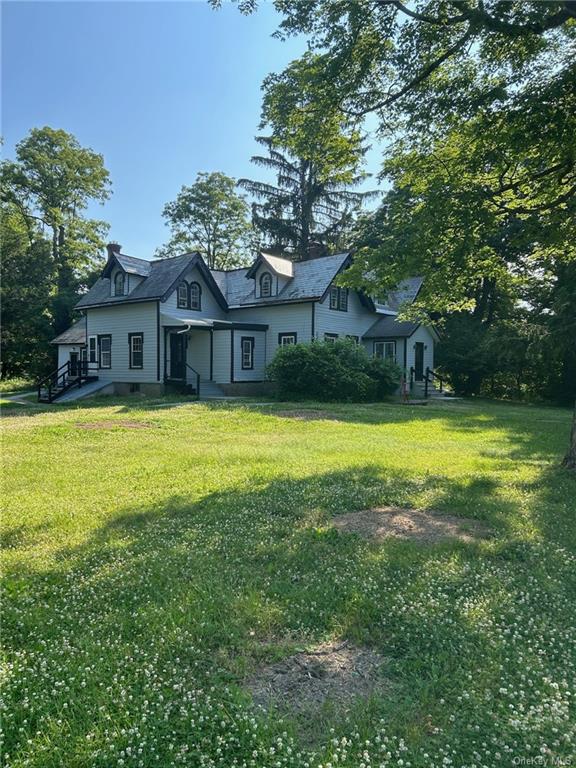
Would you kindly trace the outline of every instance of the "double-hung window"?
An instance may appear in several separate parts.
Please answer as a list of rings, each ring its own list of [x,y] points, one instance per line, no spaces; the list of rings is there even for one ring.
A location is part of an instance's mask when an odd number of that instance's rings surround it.
[[[118,271],[114,278],[114,295],[119,296],[124,295],[125,289],[125,281],[124,272]]]
[[[97,336],[88,336],[88,363],[97,363]]]
[[[195,310],[201,310],[201,288],[199,284],[194,282],[189,285],[190,309]]]
[[[374,353],[375,357],[395,362],[396,360],[396,341],[376,341],[374,344]]]
[[[188,284],[184,281],[178,285],[177,294],[177,307],[185,309],[188,308]]]
[[[143,333],[131,333],[128,335],[129,345],[129,367],[132,369],[143,369]]]
[[[270,272],[264,272],[260,278],[260,296],[264,298],[269,298],[272,294],[272,278]]]
[[[254,337],[241,337],[241,366],[242,370],[252,370],[254,367],[254,347],[255,341]]]
[[[111,369],[111,342],[112,338],[111,335],[101,335],[98,337],[99,347],[99,367],[102,369]]]
[[[330,289],[330,298],[329,303],[330,309],[342,311],[348,311],[348,288],[333,286]]]

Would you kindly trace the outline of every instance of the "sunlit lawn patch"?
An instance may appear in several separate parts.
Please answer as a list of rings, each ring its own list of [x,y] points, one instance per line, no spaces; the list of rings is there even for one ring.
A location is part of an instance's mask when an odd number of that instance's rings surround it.
[[[575,753],[576,606],[576,478],[557,468],[569,434],[568,411],[466,403],[417,407],[331,405],[329,417],[286,418],[286,412],[325,412],[319,405],[185,405],[127,399],[56,408],[6,407],[4,422],[4,475],[5,479],[3,637],[5,648],[3,722],[6,766],[222,766],[429,766],[512,766],[514,757],[572,757]],[[264,665],[290,665],[289,658],[325,643],[345,641],[386,658],[386,691],[325,712],[313,749],[301,730],[301,715],[255,708],[245,683]],[[426,544],[393,538],[378,540],[337,532],[329,523],[335,515],[386,505],[428,509],[478,521],[494,534],[489,538],[445,539]]]

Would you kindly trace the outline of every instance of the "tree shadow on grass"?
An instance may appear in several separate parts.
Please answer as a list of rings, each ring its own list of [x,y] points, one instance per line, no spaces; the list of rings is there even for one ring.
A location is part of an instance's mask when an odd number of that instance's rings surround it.
[[[397,595],[407,598],[426,588],[427,573],[434,563],[447,592],[464,587],[468,578],[465,566],[485,551],[497,552],[499,542],[471,544],[450,541],[430,547],[392,540],[377,544],[333,530],[329,524],[331,515],[381,504],[396,504],[421,492],[429,484],[440,508],[456,494],[468,511],[491,492],[487,481],[463,485],[446,480],[438,487],[405,474],[387,475],[378,467],[365,466],[298,479],[280,478],[254,490],[242,488],[212,493],[195,502],[179,495],[151,508],[126,509],[92,533],[82,546],[59,548],[54,564],[43,570],[7,572],[8,580],[27,581],[26,598],[5,615],[4,637],[9,654],[45,646],[48,669],[58,668],[59,679],[68,679],[68,686],[28,711],[23,735],[11,734],[19,742],[62,715],[64,701],[74,698],[74,714],[66,717],[66,733],[80,738],[87,728],[106,728],[110,717],[135,726],[139,702],[159,696],[181,703],[181,680],[191,687],[210,683],[230,711],[249,702],[241,682],[257,665],[293,652],[295,648],[330,637],[344,637],[371,645],[393,661],[390,673],[402,694],[373,705],[374,717],[403,710],[414,719],[441,679],[470,669],[468,660],[462,666],[458,654],[461,645],[481,643],[481,631],[467,620],[463,608],[455,607],[448,624],[442,606],[429,607],[427,638],[420,635],[418,616],[398,610]],[[502,543],[507,540],[507,516],[514,516],[514,505],[498,497],[490,513]],[[176,705],[168,710],[170,727],[189,740],[188,724]],[[37,668],[21,669],[21,679],[13,694],[33,686]],[[143,675],[143,669],[153,668],[152,680],[166,676],[158,689]],[[80,668],[91,669],[89,690],[82,688]],[[109,693],[119,687],[128,692],[135,704]],[[410,647],[410,638],[421,637],[421,643]],[[274,721],[272,731],[286,727]]]

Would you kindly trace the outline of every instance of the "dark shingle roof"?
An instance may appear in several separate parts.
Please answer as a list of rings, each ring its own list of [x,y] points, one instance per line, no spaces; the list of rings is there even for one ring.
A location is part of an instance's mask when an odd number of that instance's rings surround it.
[[[391,311],[397,312],[404,303],[412,303],[416,298],[419,292],[423,282],[423,277],[408,278],[401,282],[395,290],[389,292],[384,303],[385,308]]]
[[[201,258],[198,254],[184,254],[176,257],[149,262],[149,274],[130,294],[120,297],[111,295],[110,278],[104,277],[99,278],[89,291],[80,300],[76,305],[78,309],[105,304],[127,303],[162,298],[177,280],[182,273]],[[133,257],[125,257],[121,254],[116,254],[116,258],[126,258],[133,259]]]
[[[213,276],[226,297],[229,307],[235,307],[241,305],[262,305],[290,302],[306,299],[317,299],[323,296],[333,280],[349,258],[348,252],[335,255],[299,262],[293,263],[293,276],[276,296],[268,298],[256,297],[254,281],[246,278],[251,269],[241,269],[228,272],[213,271]]]
[[[399,338],[408,337],[412,335],[420,325],[419,323],[407,321],[402,322],[396,321],[395,317],[387,315],[383,316],[372,325],[364,335],[363,338]]]
[[[119,253],[114,253],[115,257],[119,263],[126,272],[146,277],[150,274],[151,262],[146,260]]]
[[[55,344],[86,344],[86,323],[84,319],[81,319],[65,331],[53,339],[50,343]]]

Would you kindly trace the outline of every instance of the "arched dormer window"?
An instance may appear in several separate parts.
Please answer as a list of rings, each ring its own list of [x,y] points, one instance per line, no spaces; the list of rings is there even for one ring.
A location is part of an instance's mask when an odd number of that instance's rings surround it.
[[[178,286],[177,293],[177,307],[186,309],[188,306],[188,285],[186,281],[182,281]]]
[[[114,278],[114,295],[119,296],[124,295],[125,289],[124,290],[125,282],[125,277],[123,271],[118,271]]]
[[[272,293],[272,278],[270,272],[264,272],[260,278],[260,296],[265,298],[266,297],[270,297]]]
[[[189,285],[190,309],[195,310],[201,310],[201,288],[199,284],[194,282]]]

